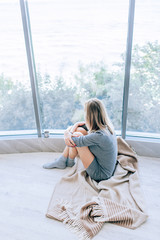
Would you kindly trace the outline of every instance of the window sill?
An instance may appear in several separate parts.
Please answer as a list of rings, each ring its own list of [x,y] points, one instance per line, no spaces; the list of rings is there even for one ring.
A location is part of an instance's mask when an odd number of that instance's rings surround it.
[[[13,136],[4,136],[0,138],[1,142],[0,147],[0,153],[3,154],[12,153],[33,152],[51,152],[49,151],[58,152],[62,152],[65,146],[62,132],[60,133],[51,133],[48,139],[43,137],[39,138],[34,134],[17,135]],[[134,148],[138,155],[142,156],[155,157],[160,157],[160,139],[143,137],[131,136],[126,136],[126,142]],[[116,132],[119,136],[118,132]]]

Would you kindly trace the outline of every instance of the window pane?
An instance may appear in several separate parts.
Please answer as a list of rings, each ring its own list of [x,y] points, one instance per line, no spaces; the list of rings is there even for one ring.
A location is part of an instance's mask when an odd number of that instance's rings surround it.
[[[65,0],[43,1],[29,0],[29,8],[32,32],[33,43],[36,63],[43,121],[43,128],[48,129],[63,129],[77,121],[83,120],[83,105],[85,100],[89,98],[96,97],[103,100],[107,109],[109,115],[113,122],[116,129],[120,131],[121,125],[122,102],[124,74],[124,58],[121,54],[125,51],[127,31],[128,11],[128,0],[118,1],[120,0]]]
[[[25,47],[22,25],[21,15],[20,11],[19,0],[9,1],[0,1],[0,66],[0,130],[0,134],[6,134],[2,131],[27,130],[36,129],[35,122],[33,107],[28,69]]]
[[[149,0],[144,2],[143,0],[136,1],[135,17],[134,36],[132,58],[130,89],[129,100],[128,114],[127,131],[135,131],[139,136],[140,132],[147,136],[154,136],[148,133],[156,133],[157,137],[160,132],[160,126],[159,122],[160,116],[160,23],[159,19],[160,13],[160,1],[156,0]]]

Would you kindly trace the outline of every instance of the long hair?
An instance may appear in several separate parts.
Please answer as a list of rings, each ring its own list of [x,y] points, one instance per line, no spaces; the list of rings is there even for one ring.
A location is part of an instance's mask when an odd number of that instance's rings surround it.
[[[112,124],[107,114],[104,104],[100,100],[96,98],[92,98],[85,102],[85,114],[86,122],[89,128],[90,132],[92,132],[96,131],[100,129],[105,130],[103,129],[108,129],[112,135],[114,133],[114,129]]]

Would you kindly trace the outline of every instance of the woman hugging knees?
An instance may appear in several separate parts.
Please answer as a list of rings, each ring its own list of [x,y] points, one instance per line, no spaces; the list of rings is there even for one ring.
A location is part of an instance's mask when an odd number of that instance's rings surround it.
[[[113,126],[108,117],[107,113],[103,104],[99,99],[93,98],[86,101],[84,108],[85,118],[85,122],[77,122],[71,127],[66,130],[64,134],[64,138],[66,146],[61,156],[54,162],[43,165],[44,168],[50,169],[55,168],[59,168],[63,169],[67,167],[71,167],[75,164],[74,161],[75,157],[78,155],[83,164],[86,171],[91,178],[96,181],[107,180],[113,175],[115,168],[117,160],[117,139],[114,130]]]

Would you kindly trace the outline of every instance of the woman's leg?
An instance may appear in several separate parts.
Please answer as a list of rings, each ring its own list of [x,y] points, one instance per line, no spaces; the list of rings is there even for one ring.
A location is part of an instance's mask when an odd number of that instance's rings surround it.
[[[69,157],[72,158],[76,156],[78,155],[76,154],[78,154],[85,168],[88,168],[90,164],[91,164],[94,159],[94,155],[91,152],[88,147],[73,147],[75,148],[70,148],[69,151]],[[86,130],[80,127],[80,128],[77,129],[77,132],[75,132],[75,136],[78,135],[76,136],[80,136],[87,135],[88,134]]]
[[[94,176],[95,174],[95,170],[99,170],[96,168],[98,167],[95,161],[94,163],[95,164],[91,167],[95,169],[88,169],[88,168],[93,161],[94,161],[95,157],[91,152],[88,147],[72,147],[68,148],[69,153],[68,154],[68,160],[72,163],[74,159],[78,154],[84,166],[91,178],[96,179],[96,177],[100,177],[98,176]],[[79,128],[75,134],[75,135],[79,136],[82,135],[86,135],[88,134],[87,131],[81,128]]]
[[[67,158],[69,155],[69,148],[66,146],[62,154],[63,156]]]
[[[97,181],[102,180],[101,177],[100,171],[100,167],[95,157],[91,152],[88,147],[76,147],[77,151],[81,161],[82,161],[83,165],[86,170],[86,171],[91,178]]]
[[[75,165],[75,161],[74,161],[76,156],[77,156],[78,153],[75,147],[68,147],[69,152],[66,164],[67,167],[71,167]]]
[[[78,154],[77,148],[75,147],[70,147],[68,148],[69,150],[67,162],[67,166],[72,167],[74,164],[74,160],[75,158]],[[82,135],[86,135],[88,134],[86,130],[84,128],[80,127],[78,127],[76,133],[75,131],[75,135],[79,136]]]
[[[78,154],[85,168],[87,169],[89,166],[93,161],[95,157],[94,156],[91,152],[88,147],[76,147]]]
[[[70,147],[66,146],[62,154],[63,156],[67,158],[68,157],[72,159],[74,159],[77,155],[78,153],[76,148],[74,147]],[[74,133],[80,133],[77,135],[87,135],[88,134],[86,130],[84,128],[80,127],[78,127],[76,132]]]
[[[63,169],[67,167],[71,167],[75,164],[74,160],[78,153],[76,149],[76,148],[72,147],[74,148],[66,146],[61,156],[53,162],[44,164],[43,167],[44,168],[48,169],[57,168]],[[80,134],[85,135],[87,134],[87,132],[84,128],[80,127],[78,127],[77,130]]]

